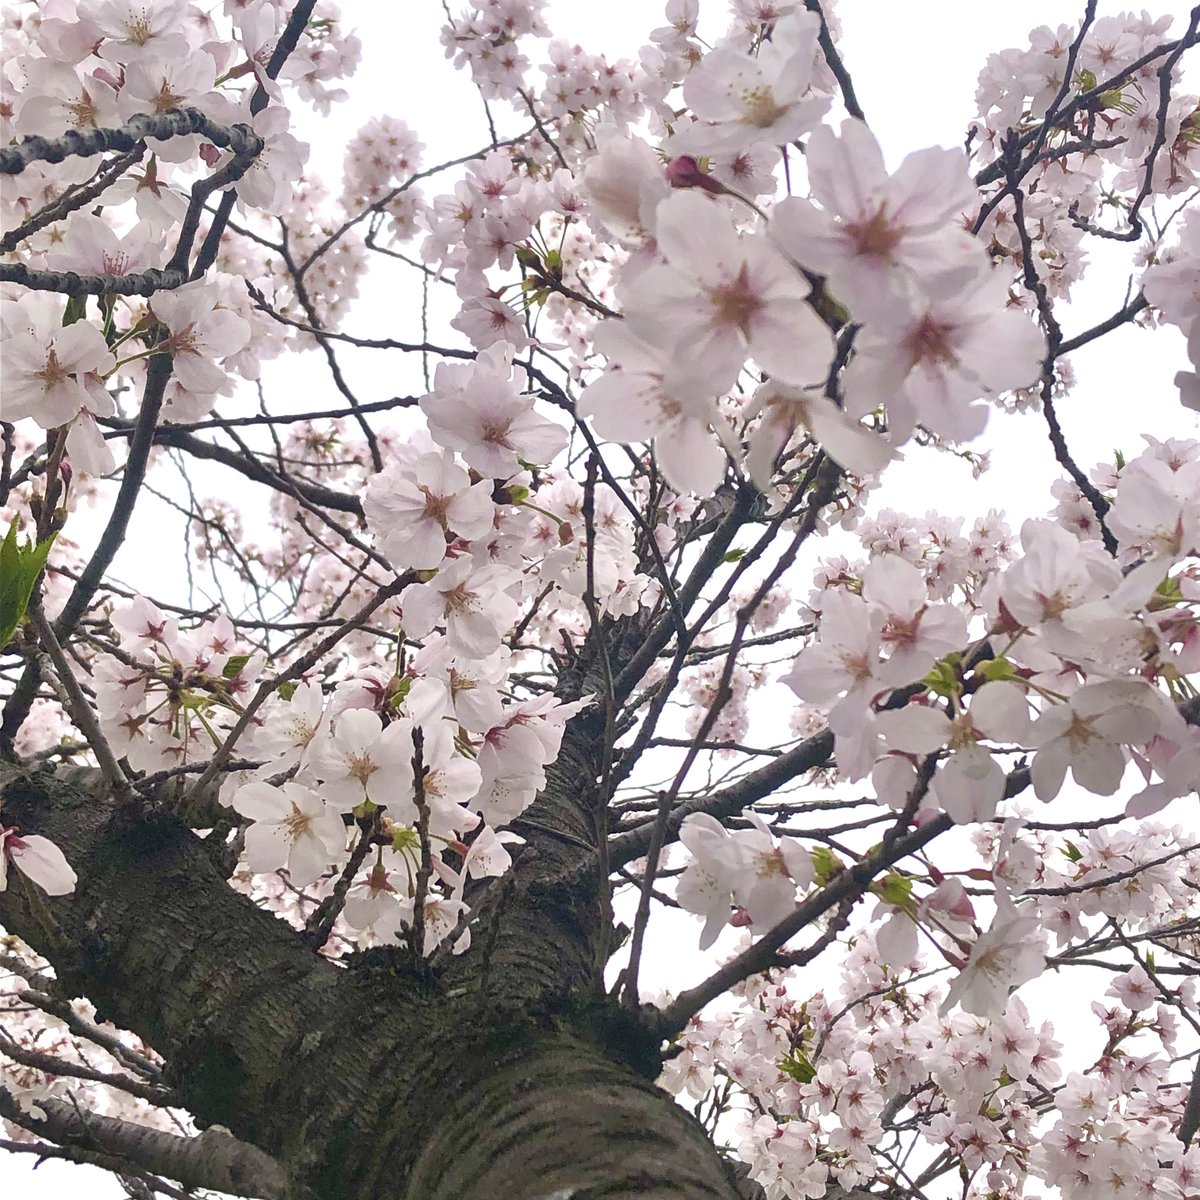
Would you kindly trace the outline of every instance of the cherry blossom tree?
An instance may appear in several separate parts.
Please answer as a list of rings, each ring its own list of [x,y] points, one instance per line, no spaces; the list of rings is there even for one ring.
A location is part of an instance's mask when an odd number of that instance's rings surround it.
[[[610,60],[553,37],[541,0],[469,0],[447,6],[441,45],[483,109],[476,140],[447,162],[427,163],[417,113],[375,116],[348,142],[340,183],[309,170],[300,114],[341,104],[365,45],[329,0],[47,0],[4,7],[0,107],[0,348],[4,361],[0,507],[0,1150],[104,1167],[136,1198],[223,1193],[283,1200],[568,1200],[572,1197],[1178,1200],[1200,1197],[1200,821],[1200,441],[1186,436],[1200,383],[1200,108],[1185,75],[1200,15],[1098,14],[1096,1],[987,58],[959,148],[907,146],[892,166],[859,99],[832,0],[672,0],[635,60]],[[1178,421],[1098,465],[1076,460],[1071,432],[1099,412],[1072,366],[1118,332],[1147,356],[1178,354]],[[1060,476],[1030,482],[1025,511],[905,514],[890,486],[899,460],[987,467],[988,436],[1015,422],[1052,448]],[[1073,314],[1099,255],[1124,254],[1128,295],[1088,325]],[[649,958],[670,943],[697,964],[694,985],[663,991]],[[306,364],[300,391],[280,387],[272,366],[294,355]],[[362,361],[373,384],[407,394],[362,400]]]

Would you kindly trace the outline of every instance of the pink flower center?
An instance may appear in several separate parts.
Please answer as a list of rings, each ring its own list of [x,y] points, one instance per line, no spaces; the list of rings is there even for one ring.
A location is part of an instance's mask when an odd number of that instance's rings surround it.
[[[709,291],[709,300],[713,307],[717,323],[734,327],[740,330],[744,336],[748,336],[751,323],[764,306],[763,299],[752,285],[747,264],[743,263],[735,277]]]

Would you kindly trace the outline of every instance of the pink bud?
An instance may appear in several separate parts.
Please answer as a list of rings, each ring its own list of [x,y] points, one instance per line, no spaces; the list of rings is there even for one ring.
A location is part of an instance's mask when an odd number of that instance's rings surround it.
[[[702,170],[696,159],[688,155],[678,155],[669,162],[666,170],[668,182],[672,188],[698,188],[717,194],[726,192],[724,185]]]

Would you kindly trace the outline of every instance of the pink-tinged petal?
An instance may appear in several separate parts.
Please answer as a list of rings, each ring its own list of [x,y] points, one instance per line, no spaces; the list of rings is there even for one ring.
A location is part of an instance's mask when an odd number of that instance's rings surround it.
[[[835,349],[830,331],[803,300],[774,299],[768,301],[764,312],[751,323],[748,340],[748,350],[757,362],[772,376],[798,386],[820,385],[827,377]]]
[[[873,558],[863,572],[862,597],[888,612],[908,619],[928,604],[928,594],[923,575],[917,567],[893,553]]]
[[[876,935],[876,948],[883,963],[898,970],[903,969],[917,957],[918,945],[918,932],[916,923],[904,912],[896,911],[880,927]]]
[[[67,433],[66,448],[71,464],[77,471],[94,476],[102,476],[110,474],[115,470],[116,462],[108,443],[103,437],[94,418],[89,412],[80,411]]]
[[[657,211],[657,242],[660,250],[674,268],[708,286],[716,285],[737,272],[744,255],[742,245],[729,212],[721,202],[708,195],[690,190],[675,193],[659,204]]]
[[[945,745],[951,731],[951,722],[942,711],[920,705],[910,704],[901,709],[877,713],[877,727],[890,748],[918,754],[931,754]]]
[[[317,881],[331,864],[331,858],[322,842],[313,836],[302,835],[293,842],[287,857],[287,867],[293,886],[302,889]]]
[[[845,470],[861,477],[876,476],[896,455],[896,451],[880,434],[870,431],[849,418],[826,397],[816,396],[807,404],[806,423],[827,454]]]
[[[382,729],[382,719],[374,712],[360,707],[343,711],[337,718],[334,731],[334,740],[339,749],[348,754],[362,754],[368,752],[379,736]]]
[[[1082,753],[1076,753],[1071,762],[1072,774],[1075,782],[1093,794],[1108,796],[1114,794],[1119,788],[1126,764],[1126,759],[1120,747],[1111,743],[1093,740]]]
[[[934,790],[939,803],[955,822],[959,824],[992,819],[1004,794],[1005,784],[1004,772],[983,747],[971,744],[956,751],[943,765],[934,782]]]
[[[588,385],[580,395],[578,405],[579,415],[590,418],[595,431],[603,438],[626,443],[650,440],[662,420],[662,378],[617,365]]]
[[[13,863],[23,874],[50,896],[61,896],[74,892],[78,876],[68,863],[61,849],[47,838],[37,835],[27,835],[19,838],[22,848],[12,850]]]
[[[255,823],[248,827],[245,834],[245,852],[247,865],[251,872],[257,874],[272,872],[286,865],[289,853],[290,842],[282,825],[270,823]]]
[[[264,782],[252,782],[241,788],[232,796],[231,804],[235,811],[255,821],[276,821],[290,813],[290,805],[281,790]]]
[[[789,256],[802,266],[824,274],[838,258],[834,224],[829,215],[816,208],[811,202],[799,197],[786,197],[772,209],[769,235]]]
[[[705,426],[697,421],[680,421],[671,429],[659,435],[655,440],[655,453],[658,464],[670,485],[679,492],[708,496],[714,493],[724,478],[727,462],[726,453]]]
[[[810,185],[813,194],[826,209],[852,219],[873,206],[877,196],[889,181],[881,150],[874,136],[863,122],[853,119],[843,121],[840,140],[829,126],[822,126],[814,130],[806,146],[806,156]]]
[[[971,698],[970,715],[974,727],[993,740],[1021,744],[1028,735],[1031,727],[1028,702],[1024,690],[1018,685],[1009,681],[992,681],[984,684]]]
[[[1058,794],[1064,782],[1067,766],[1067,759],[1065,749],[1060,742],[1054,742],[1040,749],[1034,758],[1031,768],[1031,776],[1037,798],[1044,802],[1051,800]]]
[[[61,363],[68,369],[76,373],[103,372],[112,367],[115,361],[101,332],[84,320],[59,330],[54,337],[54,346]]]

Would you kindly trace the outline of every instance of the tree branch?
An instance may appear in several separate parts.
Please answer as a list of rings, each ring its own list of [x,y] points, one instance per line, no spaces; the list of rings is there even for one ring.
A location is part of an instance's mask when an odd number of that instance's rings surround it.
[[[0,1086],[0,1115],[37,1135],[65,1145],[95,1150],[121,1159],[137,1167],[175,1180],[187,1187],[198,1187],[270,1200],[291,1200],[301,1193],[290,1183],[287,1171],[278,1161],[225,1131],[210,1129],[195,1137],[178,1136],[132,1122],[82,1111],[66,1101],[46,1098],[36,1100],[36,1110],[45,1116],[32,1115],[20,1106],[10,1092]]]

